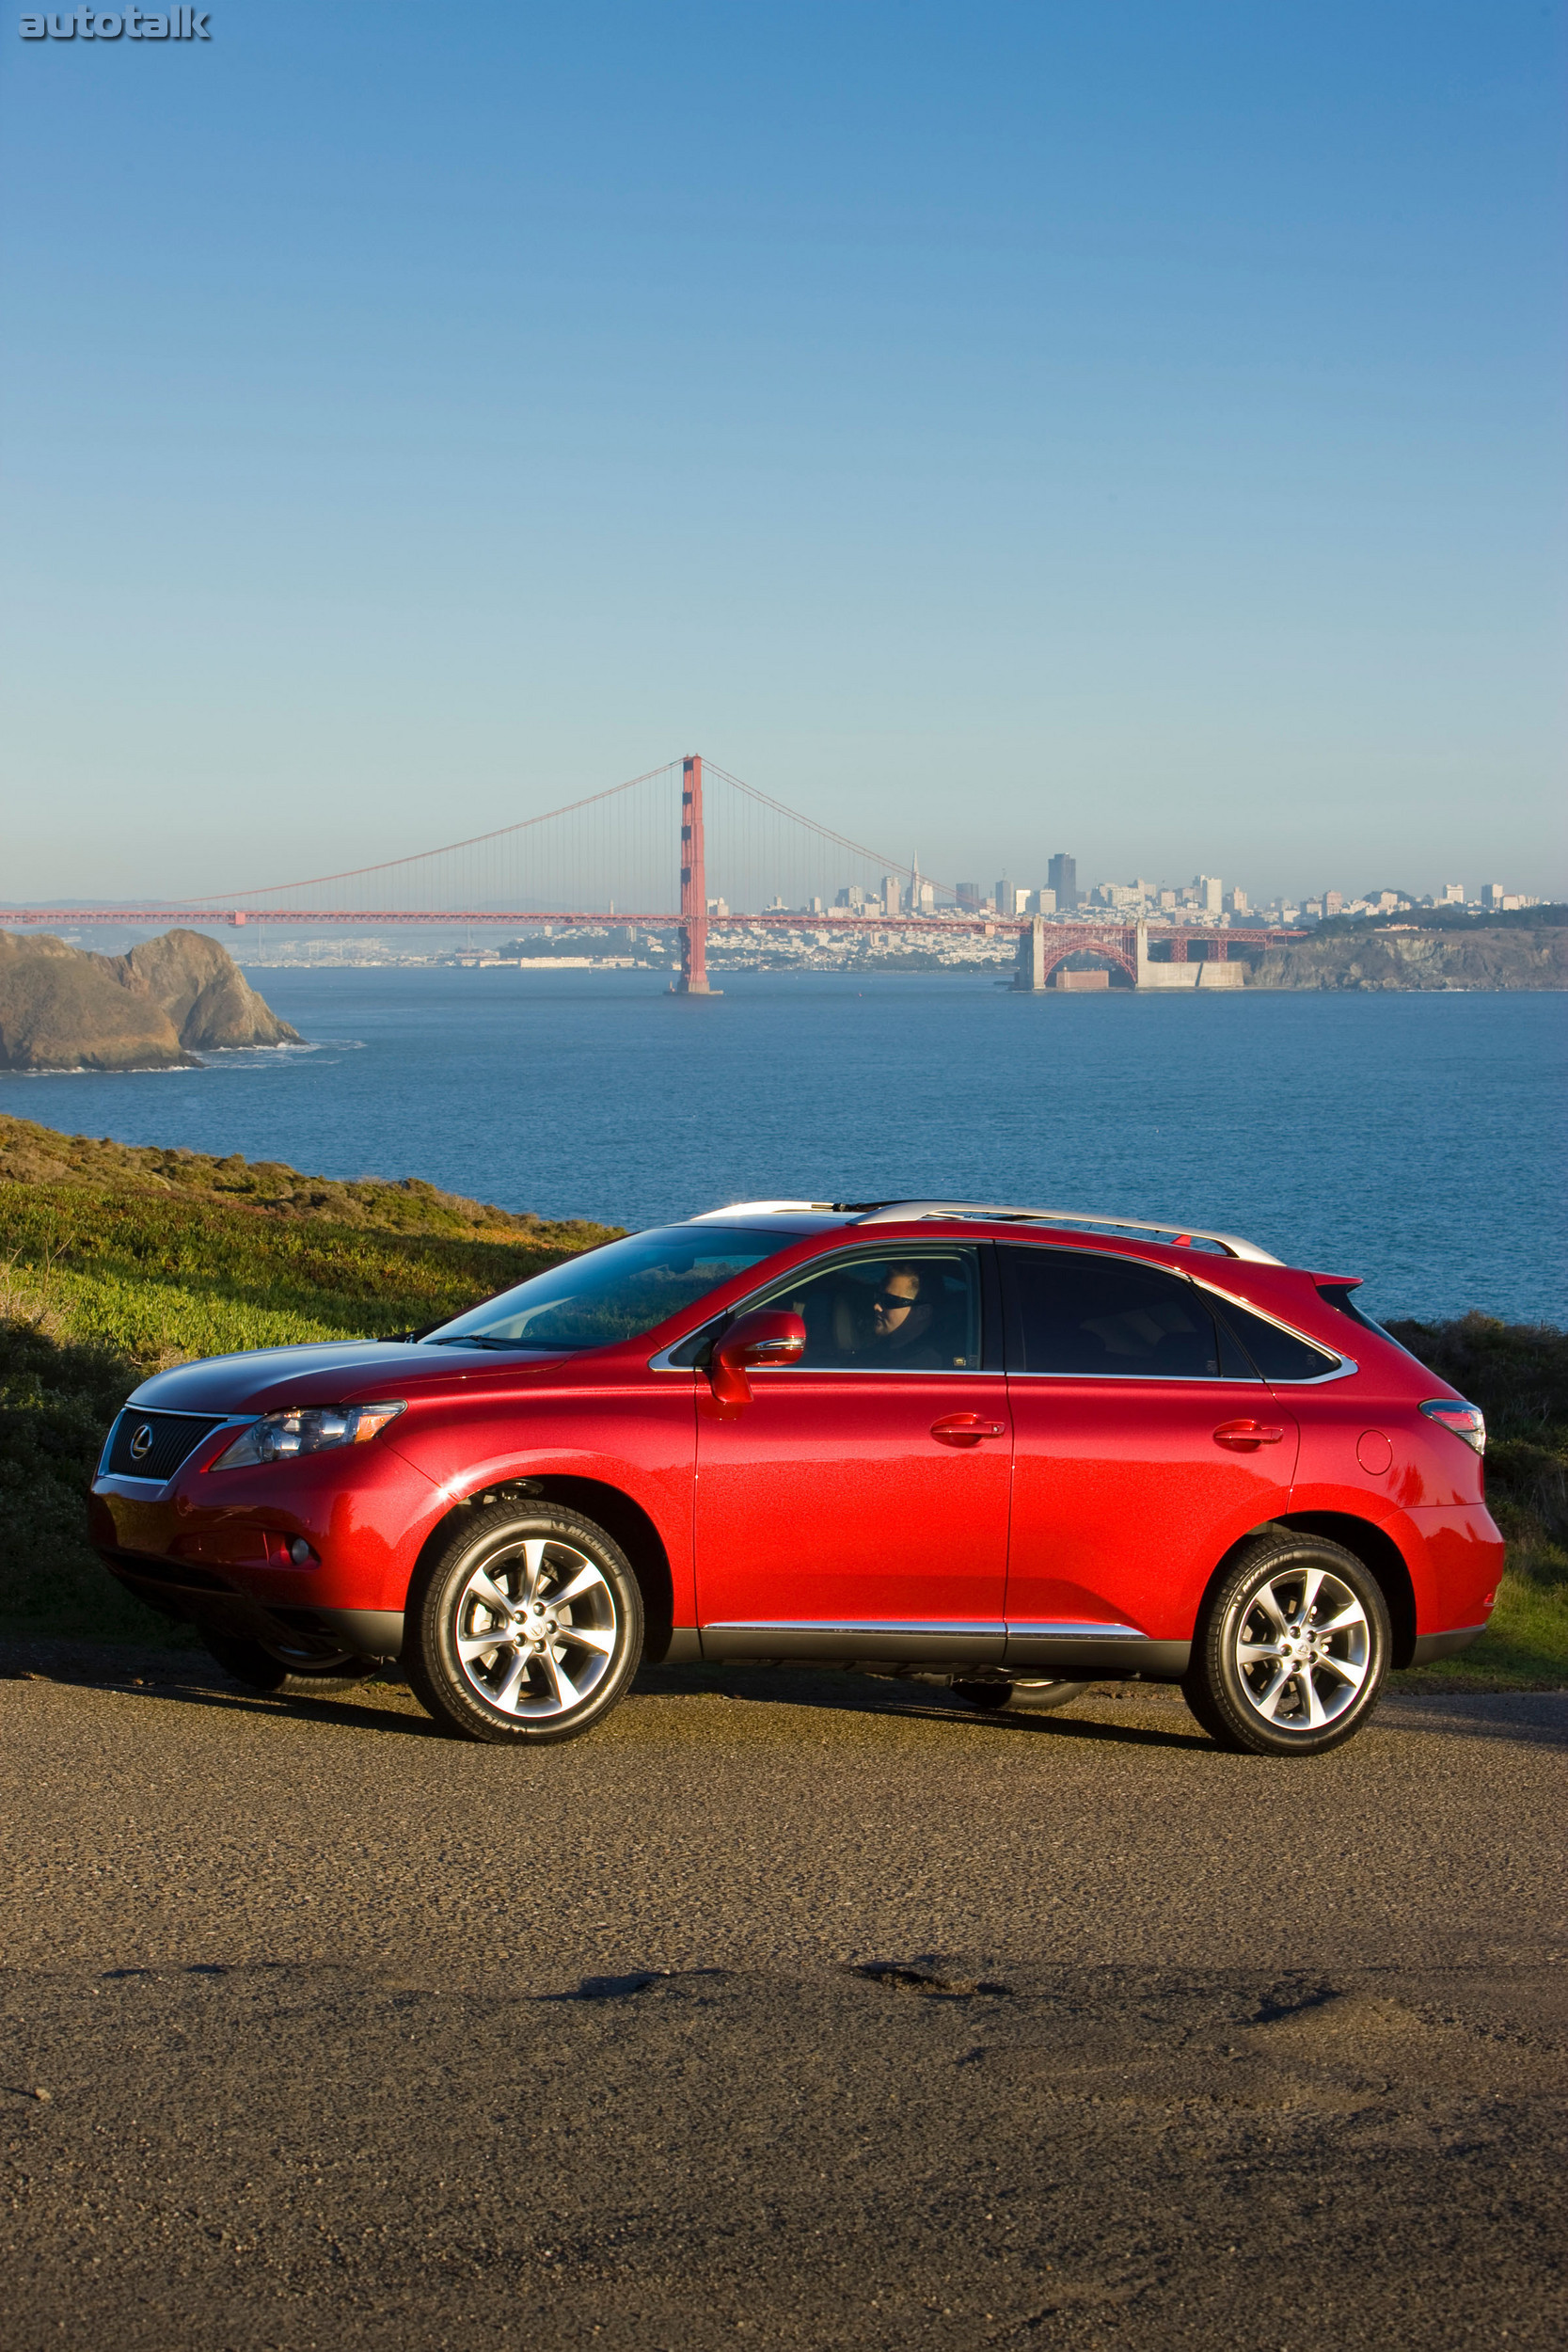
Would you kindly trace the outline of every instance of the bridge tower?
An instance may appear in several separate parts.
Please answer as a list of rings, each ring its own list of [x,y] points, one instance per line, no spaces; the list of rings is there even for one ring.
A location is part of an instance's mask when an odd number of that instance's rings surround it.
[[[681,835],[681,972],[672,986],[673,993],[689,995],[712,994],[706,974],[707,905],[705,883],[702,755],[684,757]]]

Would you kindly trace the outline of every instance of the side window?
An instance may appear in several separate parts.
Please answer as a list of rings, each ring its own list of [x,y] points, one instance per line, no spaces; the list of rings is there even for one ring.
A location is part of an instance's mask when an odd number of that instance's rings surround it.
[[[1218,1321],[1236,1335],[1265,1382],[1315,1380],[1337,1369],[1339,1359],[1227,1299],[1218,1309]]]
[[[1182,1278],[1134,1261],[1062,1248],[1003,1246],[1001,1253],[1009,1296],[1009,1365],[1012,1370],[1069,1375],[1250,1380],[1256,1376],[1234,1341],[1220,1329],[1202,1295]]]
[[[778,1288],[762,1303],[800,1312],[807,1327],[807,1347],[799,1363],[804,1369],[889,1371],[978,1370],[981,1365],[981,1311],[977,1252],[962,1248],[942,1251],[921,1249],[877,1258],[839,1259]]]

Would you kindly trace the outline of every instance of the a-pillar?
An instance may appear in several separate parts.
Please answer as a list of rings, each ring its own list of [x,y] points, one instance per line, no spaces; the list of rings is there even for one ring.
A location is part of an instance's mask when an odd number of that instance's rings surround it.
[[[1041,993],[1046,988],[1045,956],[1045,925],[1042,918],[1035,916],[1020,932],[1014,988],[1022,993]]]
[[[705,961],[707,930],[702,762],[700,755],[684,758],[681,834],[681,969],[679,977],[672,984],[673,993],[690,995],[710,995]]]

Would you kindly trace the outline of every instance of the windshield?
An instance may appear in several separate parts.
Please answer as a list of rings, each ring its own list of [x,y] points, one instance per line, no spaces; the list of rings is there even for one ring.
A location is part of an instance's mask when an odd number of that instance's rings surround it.
[[[425,1343],[556,1350],[597,1346],[646,1333],[725,1282],[788,1247],[797,1234],[687,1224],[648,1231],[591,1251],[520,1284],[427,1335]]]

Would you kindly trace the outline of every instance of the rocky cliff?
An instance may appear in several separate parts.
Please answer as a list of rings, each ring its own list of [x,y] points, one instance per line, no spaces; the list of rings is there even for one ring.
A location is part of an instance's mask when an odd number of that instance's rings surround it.
[[[297,1041],[297,1032],[276,1016],[219,945],[204,934],[179,929],[139,945],[125,956],[106,957],[74,947],[49,934],[27,936],[0,931],[0,1069],[24,1072],[70,1069],[114,1071],[194,1066],[202,1051]]]
[[[1482,930],[1466,933],[1431,930],[1384,930],[1306,942],[1263,955],[1250,979],[1253,987],[1301,990],[1458,990],[1480,991],[1558,990],[1568,988],[1568,928]]]

